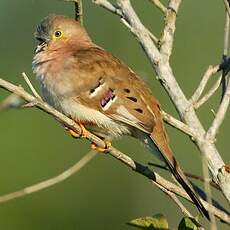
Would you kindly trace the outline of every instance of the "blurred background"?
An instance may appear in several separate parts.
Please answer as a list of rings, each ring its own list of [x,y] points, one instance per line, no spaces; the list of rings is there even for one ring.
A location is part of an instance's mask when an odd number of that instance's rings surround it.
[[[135,173],[108,155],[99,154],[96,158],[89,163],[78,173],[62,183],[42,191],[0,205],[0,229],[9,230],[45,230],[108,229],[112,230],[131,229],[126,223],[130,220],[142,216],[150,216],[161,212],[168,218],[171,227],[176,227],[182,216],[179,210],[169,198],[155,187],[145,178]],[[57,175],[75,163],[85,154],[89,151],[89,141],[72,139],[56,121],[47,114],[36,109],[20,109],[0,112],[0,194],[5,194]],[[176,77],[187,97],[191,96],[208,65],[213,64],[219,64],[222,54],[225,13],[223,3],[219,1],[202,0],[198,3],[192,0],[182,2],[178,17],[175,44],[171,63]],[[0,77],[23,86],[28,89],[20,74],[25,71],[37,89],[39,88],[31,69],[31,62],[36,42],[33,37],[35,27],[41,19],[50,13],[62,14],[74,17],[74,5],[60,0],[0,0],[0,27],[1,31],[0,44]],[[126,62],[129,66],[144,78],[160,101],[164,110],[176,116],[176,112],[164,90],[156,79],[152,68],[136,40],[120,22],[118,18],[105,10],[85,0],[84,5],[84,25],[95,42]],[[199,152],[188,137],[167,125],[172,147],[176,156],[185,170],[201,176],[201,164]],[[148,1],[133,1],[132,2],[137,12],[147,27],[159,37],[163,24],[163,18],[160,12]],[[130,138],[124,138],[113,144],[138,161],[145,164],[150,161],[158,162],[139,142]],[[230,116],[227,117],[218,134],[217,146],[225,162],[229,162],[228,128],[230,123]],[[211,109],[216,109],[220,99],[220,91],[197,112],[206,129],[214,118]],[[228,209],[227,203],[217,191],[213,190],[214,195]],[[0,90],[0,102],[9,94],[3,90]],[[195,215],[196,211],[190,204],[185,203]],[[163,175],[169,177],[167,172],[158,171]],[[220,224],[219,229],[228,229],[224,225]],[[216,80],[215,75],[208,86]]]

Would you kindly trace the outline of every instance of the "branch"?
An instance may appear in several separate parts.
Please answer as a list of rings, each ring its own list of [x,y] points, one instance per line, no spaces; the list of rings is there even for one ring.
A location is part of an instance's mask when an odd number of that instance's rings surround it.
[[[11,94],[2,101],[0,103],[0,111],[7,109],[14,108],[19,108],[23,103],[23,102],[20,97],[14,94]]]
[[[201,98],[196,102],[193,105],[194,109],[197,109],[207,101],[208,101],[211,96],[216,92],[220,85],[222,80],[222,76],[220,76],[208,92]]]
[[[228,82],[227,88],[221,103],[217,112],[215,118],[212,123],[212,124],[207,133],[206,136],[207,139],[213,142],[214,141],[218,131],[226,115],[227,110],[229,106],[230,98],[230,85]]]
[[[181,0],[170,0],[169,3],[167,11],[165,20],[165,24],[162,36],[160,40],[161,47],[160,50],[162,57],[168,61],[170,57],[172,51],[174,38],[174,33],[176,28],[175,25],[176,21],[177,13],[179,9],[180,3],[181,5]]]
[[[226,11],[229,17],[230,17],[230,8],[228,0],[223,0],[225,5]]]
[[[121,18],[121,22],[131,30],[132,30],[132,28],[129,22],[125,19],[124,15],[120,9],[119,8],[108,1],[106,0],[93,0],[93,3],[104,8],[105,9],[118,16]],[[148,34],[154,43],[157,44],[159,40],[156,36],[152,34],[149,30],[145,28]]]
[[[173,127],[176,128],[182,132],[186,134],[191,137],[197,136],[196,135],[193,131],[188,125],[184,123],[179,120],[178,120],[169,114],[163,111],[161,111],[164,121],[166,122]]]
[[[226,115],[227,110],[229,106],[230,94],[230,85],[226,78],[227,78],[228,73],[225,73],[224,68],[223,71],[222,79],[223,83],[223,88],[222,99],[215,117],[205,137],[211,141],[215,141],[216,136],[219,129]],[[224,32],[224,52],[223,50],[224,55],[222,56],[227,57],[228,53],[229,35],[229,17],[226,15],[225,27]],[[227,2],[227,6],[225,3],[227,13],[229,10],[229,2]],[[230,182],[230,177],[229,179],[229,184]],[[229,193],[230,195],[230,190]]]
[[[128,23],[128,28],[138,40],[151,63],[158,78],[170,97],[176,108],[181,118],[190,128],[196,135],[193,138],[194,143],[196,144],[202,154],[204,154],[208,162],[209,169],[213,179],[220,187],[228,202],[230,202],[230,179],[227,173],[219,174],[225,171],[225,165],[214,143],[204,137],[206,132],[196,114],[194,109],[191,105],[190,101],[186,98],[175,78],[169,62],[169,58],[171,54],[173,42],[175,28],[176,16],[181,0],[173,0],[169,1],[168,12],[173,18],[166,17],[165,27],[163,36],[161,40],[162,42],[160,52],[157,46],[153,43],[145,27],[136,14],[129,0],[117,0],[117,8],[121,11],[124,18]]]
[[[160,0],[148,0],[151,2],[160,10],[161,10],[162,13],[166,14],[167,10],[167,8],[162,4]]]
[[[41,190],[45,189],[61,182],[65,180],[71,176],[76,173],[82,168],[90,161],[95,157],[97,153],[93,151],[90,151],[90,152],[86,154],[74,165],[68,169],[57,176],[33,185],[25,188],[21,190],[1,196],[0,197],[0,203],[2,203],[21,197],[28,195],[32,193],[37,192]]]
[[[82,0],[65,0],[63,1],[70,2],[74,2],[75,6],[75,20],[78,21],[83,25],[83,11]]]
[[[207,162],[204,156],[202,156],[202,168],[204,179],[204,186],[207,197],[207,202],[210,204],[212,204],[212,195],[210,186],[210,182],[208,169]],[[214,217],[213,213],[209,212],[210,220],[210,230],[217,230],[216,222],[215,215]]]
[[[205,179],[202,177],[188,172],[184,172],[184,173],[186,176],[187,177],[193,179],[200,180],[198,181],[204,182]],[[168,168],[167,167],[160,164],[149,162],[148,165],[161,169],[168,171]],[[208,182],[210,183],[210,185],[218,190],[220,190],[219,186],[215,183],[212,181]]]
[[[184,215],[185,216],[187,216],[193,219],[195,219],[191,214],[186,208],[180,201],[176,195],[172,192],[166,189],[160,185],[156,184],[157,187],[172,199],[180,209],[181,211]]]
[[[166,180],[160,176],[156,173],[152,172],[149,168],[138,163],[133,160],[129,157],[112,146],[108,150],[109,154],[126,165],[134,171],[150,179],[154,185],[159,185],[172,192],[192,202],[190,198],[184,190],[180,187]],[[28,102],[33,102],[36,107],[51,115],[55,118],[62,124],[66,126],[74,131],[80,135],[81,135],[81,129],[78,124],[71,119],[67,117],[63,114],[57,111],[42,100],[36,98],[28,93],[21,87],[12,84],[0,78],[0,88],[6,89],[6,90],[19,96],[23,99]],[[219,209],[212,205],[209,205],[206,201],[202,200],[204,207],[214,214],[217,217],[225,222],[230,224],[230,217],[228,213]],[[106,146],[103,140],[94,135],[89,132],[87,138],[89,140],[95,143],[98,147],[105,148]],[[41,188],[46,187],[46,182],[45,185],[40,183]],[[48,182],[52,184],[53,183],[52,179]],[[17,197],[21,196],[21,191]],[[9,201],[9,196],[12,197],[12,194],[7,197]],[[39,187],[35,187],[36,190]],[[5,195],[5,199],[7,199]]]
[[[197,103],[197,102],[201,96],[208,82],[208,81],[212,75],[214,75],[219,70],[219,66],[209,66],[206,71],[202,78],[202,79],[199,85],[196,90],[192,96],[190,100],[193,105]]]

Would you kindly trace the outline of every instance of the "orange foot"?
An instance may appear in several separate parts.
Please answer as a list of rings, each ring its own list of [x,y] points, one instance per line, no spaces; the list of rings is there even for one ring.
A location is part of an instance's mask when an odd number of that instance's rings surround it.
[[[100,153],[106,153],[110,150],[109,149],[111,146],[112,145],[111,142],[107,141],[105,141],[105,147],[103,148],[99,147],[94,143],[91,144],[91,148],[94,150],[99,152]]]
[[[82,137],[87,138],[88,136],[88,132],[84,126],[83,124],[79,123],[79,125],[81,129],[81,134],[76,133],[75,131],[67,127],[66,128],[69,133],[73,138],[77,138]]]

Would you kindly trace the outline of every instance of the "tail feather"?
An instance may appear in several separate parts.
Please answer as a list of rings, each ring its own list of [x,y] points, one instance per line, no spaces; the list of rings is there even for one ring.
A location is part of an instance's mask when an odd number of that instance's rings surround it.
[[[171,172],[187,193],[197,207],[200,212],[204,214],[207,219],[209,219],[209,215],[206,209],[203,205],[200,199],[194,190],[192,186],[186,177],[172,153],[172,152],[168,145],[164,147],[164,151],[160,148],[155,139],[152,135],[147,137],[144,141],[145,145],[146,143],[148,147],[154,154],[157,154],[160,159],[164,161]]]

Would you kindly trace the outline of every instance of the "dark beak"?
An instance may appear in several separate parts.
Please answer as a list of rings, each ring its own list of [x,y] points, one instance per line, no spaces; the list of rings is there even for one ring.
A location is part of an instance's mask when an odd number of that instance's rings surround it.
[[[40,52],[44,51],[44,50],[47,46],[49,42],[49,38],[48,40],[47,36],[44,35],[44,37],[42,34],[38,34],[36,31],[34,35],[35,37],[38,41],[39,42],[35,50],[35,54],[39,53]]]

